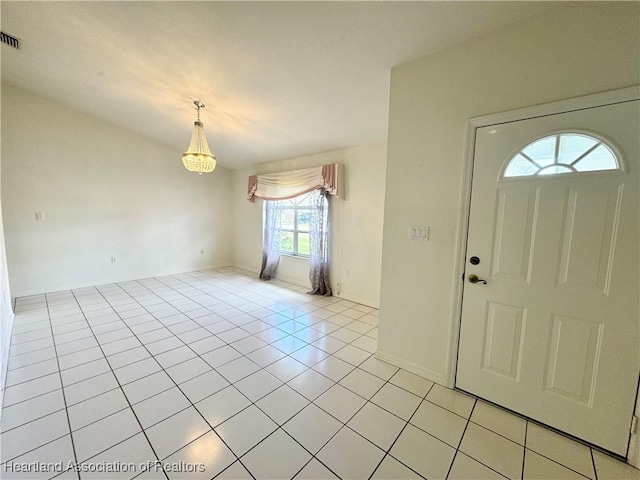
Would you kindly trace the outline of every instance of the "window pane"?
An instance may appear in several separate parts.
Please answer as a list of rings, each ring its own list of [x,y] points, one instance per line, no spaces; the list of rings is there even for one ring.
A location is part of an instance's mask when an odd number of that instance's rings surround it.
[[[526,147],[522,152],[542,167],[554,164],[556,140],[556,136],[545,137],[539,140]]]
[[[504,176],[509,177],[528,176],[536,174],[538,170],[538,168],[520,154],[517,154],[511,161],[507,167]]]
[[[281,236],[280,249],[283,252],[289,253],[293,253],[294,237],[294,232],[282,232]]]
[[[553,165],[548,167],[547,167],[539,172],[540,175],[551,175],[565,173],[571,173],[572,171],[571,169],[565,166],[559,165]]]
[[[594,146],[598,142],[594,139],[583,135],[571,134],[561,135],[560,139],[558,159],[558,163],[570,164],[580,156]]]
[[[281,224],[283,229],[293,230],[295,228],[294,224],[294,220],[295,210],[291,209],[283,209],[282,213]]]
[[[303,231],[309,231],[310,227],[310,214],[309,210],[304,209],[298,209],[298,230]]]
[[[589,171],[610,170],[614,170],[618,168],[616,160],[612,152],[605,146],[602,144],[574,165],[578,171]]]
[[[312,193],[305,194],[299,197],[296,197],[296,204],[299,206],[311,206],[311,197],[315,192],[310,192]]]
[[[303,255],[309,255],[310,253],[310,241],[309,234],[307,233],[299,233],[298,236],[298,254]]]

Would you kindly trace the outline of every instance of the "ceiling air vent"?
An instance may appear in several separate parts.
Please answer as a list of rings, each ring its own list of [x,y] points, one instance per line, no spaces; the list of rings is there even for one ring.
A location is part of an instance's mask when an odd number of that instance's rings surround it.
[[[2,43],[10,46],[17,49],[20,49],[20,41],[19,39],[4,32],[0,32],[0,42]]]

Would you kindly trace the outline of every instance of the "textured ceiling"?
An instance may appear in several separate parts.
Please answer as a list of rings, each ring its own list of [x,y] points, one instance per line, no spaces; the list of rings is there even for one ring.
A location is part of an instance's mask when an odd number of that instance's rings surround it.
[[[549,2],[78,2],[1,2],[1,29],[23,40],[20,52],[2,44],[2,79],[11,83],[138,132],[182,151],[187,147],[195,114],[191,101],[198,99],[207,104],[201,115],[209,143],[220,164],[231,169],[262,162],[386,140],[390,70],[394,66],[453,45],[557,5]]]

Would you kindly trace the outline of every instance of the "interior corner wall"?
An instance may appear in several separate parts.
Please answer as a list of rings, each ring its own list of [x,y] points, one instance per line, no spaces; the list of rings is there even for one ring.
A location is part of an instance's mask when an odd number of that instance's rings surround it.
[[[381,303],[378,356],[446,385],[453,386],[455,351],[457,347],[454,288],[460,280],[455,273],[459,219],[462,214],[461,200],[466,121],[471,118],[639,84],[639,30],[640,5],[636,2],[580,2],[547,11],[446,50],[392,69],[383,246]],[[430,226],[430,239],[425,242],[409,242],[406,233],[408,225]]]
[[[3,405],[4,392],[5,388],[10,342],[14,318],[11,302],[11,298],[5,250],[5,240],[2,217],[1,200],[0,203],[0,406]],[[0,158],[0,167],[1,165],[1,156]],[[1,408],[0,410],[0,419],[1,417]]]
[[[230,170],[219,167],[211,174],[201,176],[188,171],[180,164],[181,151],[74,109],[7,84],[2,84],[2,201],[9,275],[13,296],[18,296],[196,270],[214,266],[229,265],[231,260]],[[43,218],[36,221],[36,212],[42,212]]]
[[[233,208],[234,214],[233,237],[234,250],[233,265],[258,274],[262,259],[262,227],[263,201],[256,199],[255,204],[247,201],[247,182],[250,175],[292,170],[333,163],[339,163],[345,165],[344,198],[330,198],[331,220],[331,265],[330,282],[335,296],[375,307],[379,307],[383,214],[385,185],[386,144],[376,144],[327,152],[257,165],[252,167],[233,171]],[[276,274],[276,278],[309,288],[309,260],[300,257],[282,256]]]

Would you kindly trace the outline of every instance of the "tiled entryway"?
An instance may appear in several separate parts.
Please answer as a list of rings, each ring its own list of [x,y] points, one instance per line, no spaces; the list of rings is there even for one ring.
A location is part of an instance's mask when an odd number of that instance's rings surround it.
[[[142,478],[397,479],[467,479],[522,478],[566,479],[640,478],[640,472],[608,456],[468,396],[447,389],[373,358],[377,342],[378,311],[349,301],[307,295],[304,289],[277,281],[262,282],[240,270],[228,268],[18,298],[2,417],[2,478]],[[168,467],[166,473],[155,467],[160,460]],[[72,465],[83,471],[65,470]],[[40,472],[17,472],[26,468]]]

